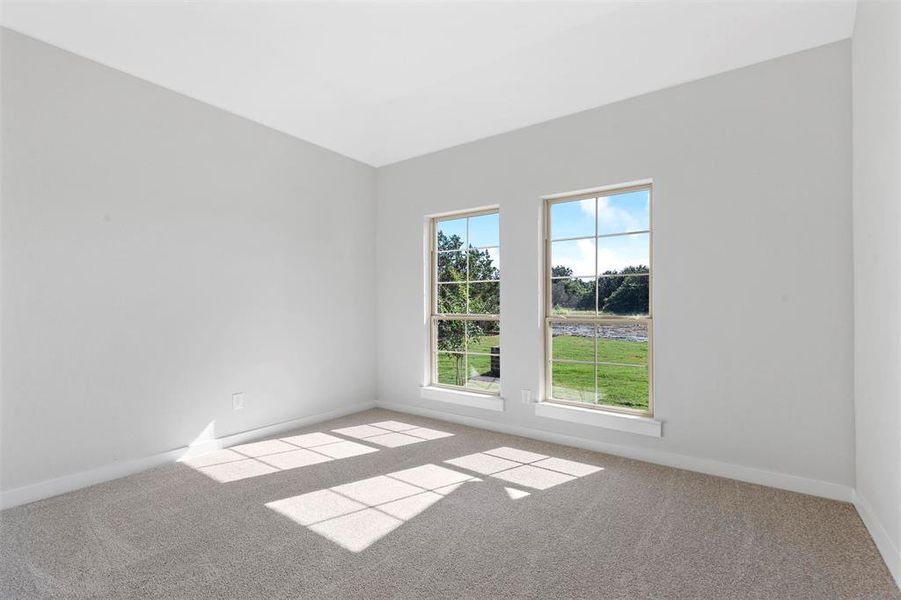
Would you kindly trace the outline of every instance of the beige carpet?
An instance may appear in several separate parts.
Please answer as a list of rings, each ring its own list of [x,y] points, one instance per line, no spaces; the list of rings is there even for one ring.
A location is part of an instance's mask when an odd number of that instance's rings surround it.
[[[372,410],[280,436],[278,440],[215,453],[0,513],[0,597],[7,599],[48,598],[273,599],[320,598],[901,598],[853,507],[841,503],[387,411]]]

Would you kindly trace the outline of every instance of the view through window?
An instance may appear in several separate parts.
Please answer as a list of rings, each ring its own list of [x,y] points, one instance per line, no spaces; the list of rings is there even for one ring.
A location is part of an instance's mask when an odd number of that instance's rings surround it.
[[[499,307],[500,259],[499,220],[497,209],[434,219],[432,223],[431,384],[499,395],[500,384]]]
[[[645,185],[547,200],[547,238],[546,331],[547,351],[546,396],[548,400],[644,414],[651,414],[651,252],[651,186]]]

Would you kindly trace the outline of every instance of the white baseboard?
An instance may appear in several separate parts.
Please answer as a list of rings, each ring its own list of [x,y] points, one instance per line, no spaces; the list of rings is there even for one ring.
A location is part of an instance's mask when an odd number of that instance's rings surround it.
[[[572,446],[643,461],[767,486],[847,502],[852,501],[852,490],[850,486],[705,459],[650,449],[629,447],[530,428],[510,425],[399,403],[377,401],[376,405],[381,408],[439,419],[499,432],[527,437],[549,442]]]
[[[868,501],[855,490],[853,496],[853,504],[874,541],[897,585],[901,589],[901,551],[877,518]]]
[[[848,486],[678,454],[623,446],[524,427],[510,425],[403,404],[379,401],[352,404],[338,410],[312,415],[206,441],[199,445],[188,446],[145,457],[112,464],[0,492],[0,509],[13,507],[112,480],[176,461],[187,456],[257,439],[376,407],[448,421],[499,432],[527,437],[654,463],[837,500],[852,502],[873,539],[897,585],[901,588],[901,552],[875,516],[867,501]]]
[[[76,473],[0,492],[0,510],[36,501],[126,476],[169,463],[175,462],[184,457],[273,435],[301,427],[369,409],[375,406],[375,402],[354,403],[337,410],[307,416],[222,437],[208,440],[198,445],[192,445],[145,457],[115,463]]]

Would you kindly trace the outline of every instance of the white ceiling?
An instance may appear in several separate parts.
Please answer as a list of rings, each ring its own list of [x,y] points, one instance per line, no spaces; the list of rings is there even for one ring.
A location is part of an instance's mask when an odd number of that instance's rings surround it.
[[[377,167],[382,165],[849,37],[853,27],[856,2],[730,0],[630,2],[333,1],[141,1],[5,1],[2,16],[4,26]]]

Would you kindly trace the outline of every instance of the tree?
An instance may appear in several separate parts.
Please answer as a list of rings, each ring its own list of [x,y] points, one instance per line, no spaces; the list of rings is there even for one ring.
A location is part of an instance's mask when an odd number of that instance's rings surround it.
[[[437,238],[437,269],[438,281],[444,283],[438,286],[438,312],[453,314],[497,314],[499,310],[499,270],[489,251],[470,248],[463,250],[463,240],[457,235],[447,236],[439,230]],[[497,335],[497,323],[491,321],[479,322],[448,319],[438,321],[438,350],[448,352],[454,363],[455,385],[464,385],[466,375],[462,370],[467,337],[470,344],[477,344],[483,336]],[[466,280],[475,282],[467,285]]]
[[[593,283],[585,280],[572,277],[574,271],[569,267],[562,265],[552,266],[552,299],[555,309],[594,310],[594,294]]]
[[[620,281],[615,290],[605,297],[602,307],[602,311],[618,314],[647,314],[649,310],[649,288],[648,267],[641,265],[623,268],[619,273],[624,277],[613,277],[607,279],[615,279]]]
[[[593,285],[590,281],[574,278],[569,278],[565,279],[555,279],[552,283],[552,298],[555,309],[593,310],[594,305],[594,292]]]
[[[601,312],[621,314],[646,314],[648,310],[648,267],[640,265],[626,267],[621,270],[607,270],[597,278],[597,304]],[[562,265],[552,266],[552,299],[555,309],[564,309],[593,311],[595,307],[594,281],[572,278],[572,269]]]
[[[465,330],[466,322],[462,320],[439,320],[437,324],[437,348],[439,351],[452,352],[463,352],[465,345]],[[465,381],[465,373],[463,373],[463,354],[449,354],[454,364],[454,383],[457,385],[464,385]]]
[[[598,306],[603,309],[609,297],[622,285],[624,278],[619,275],[618,271],[606,271],[602,276],[598,278]]]

